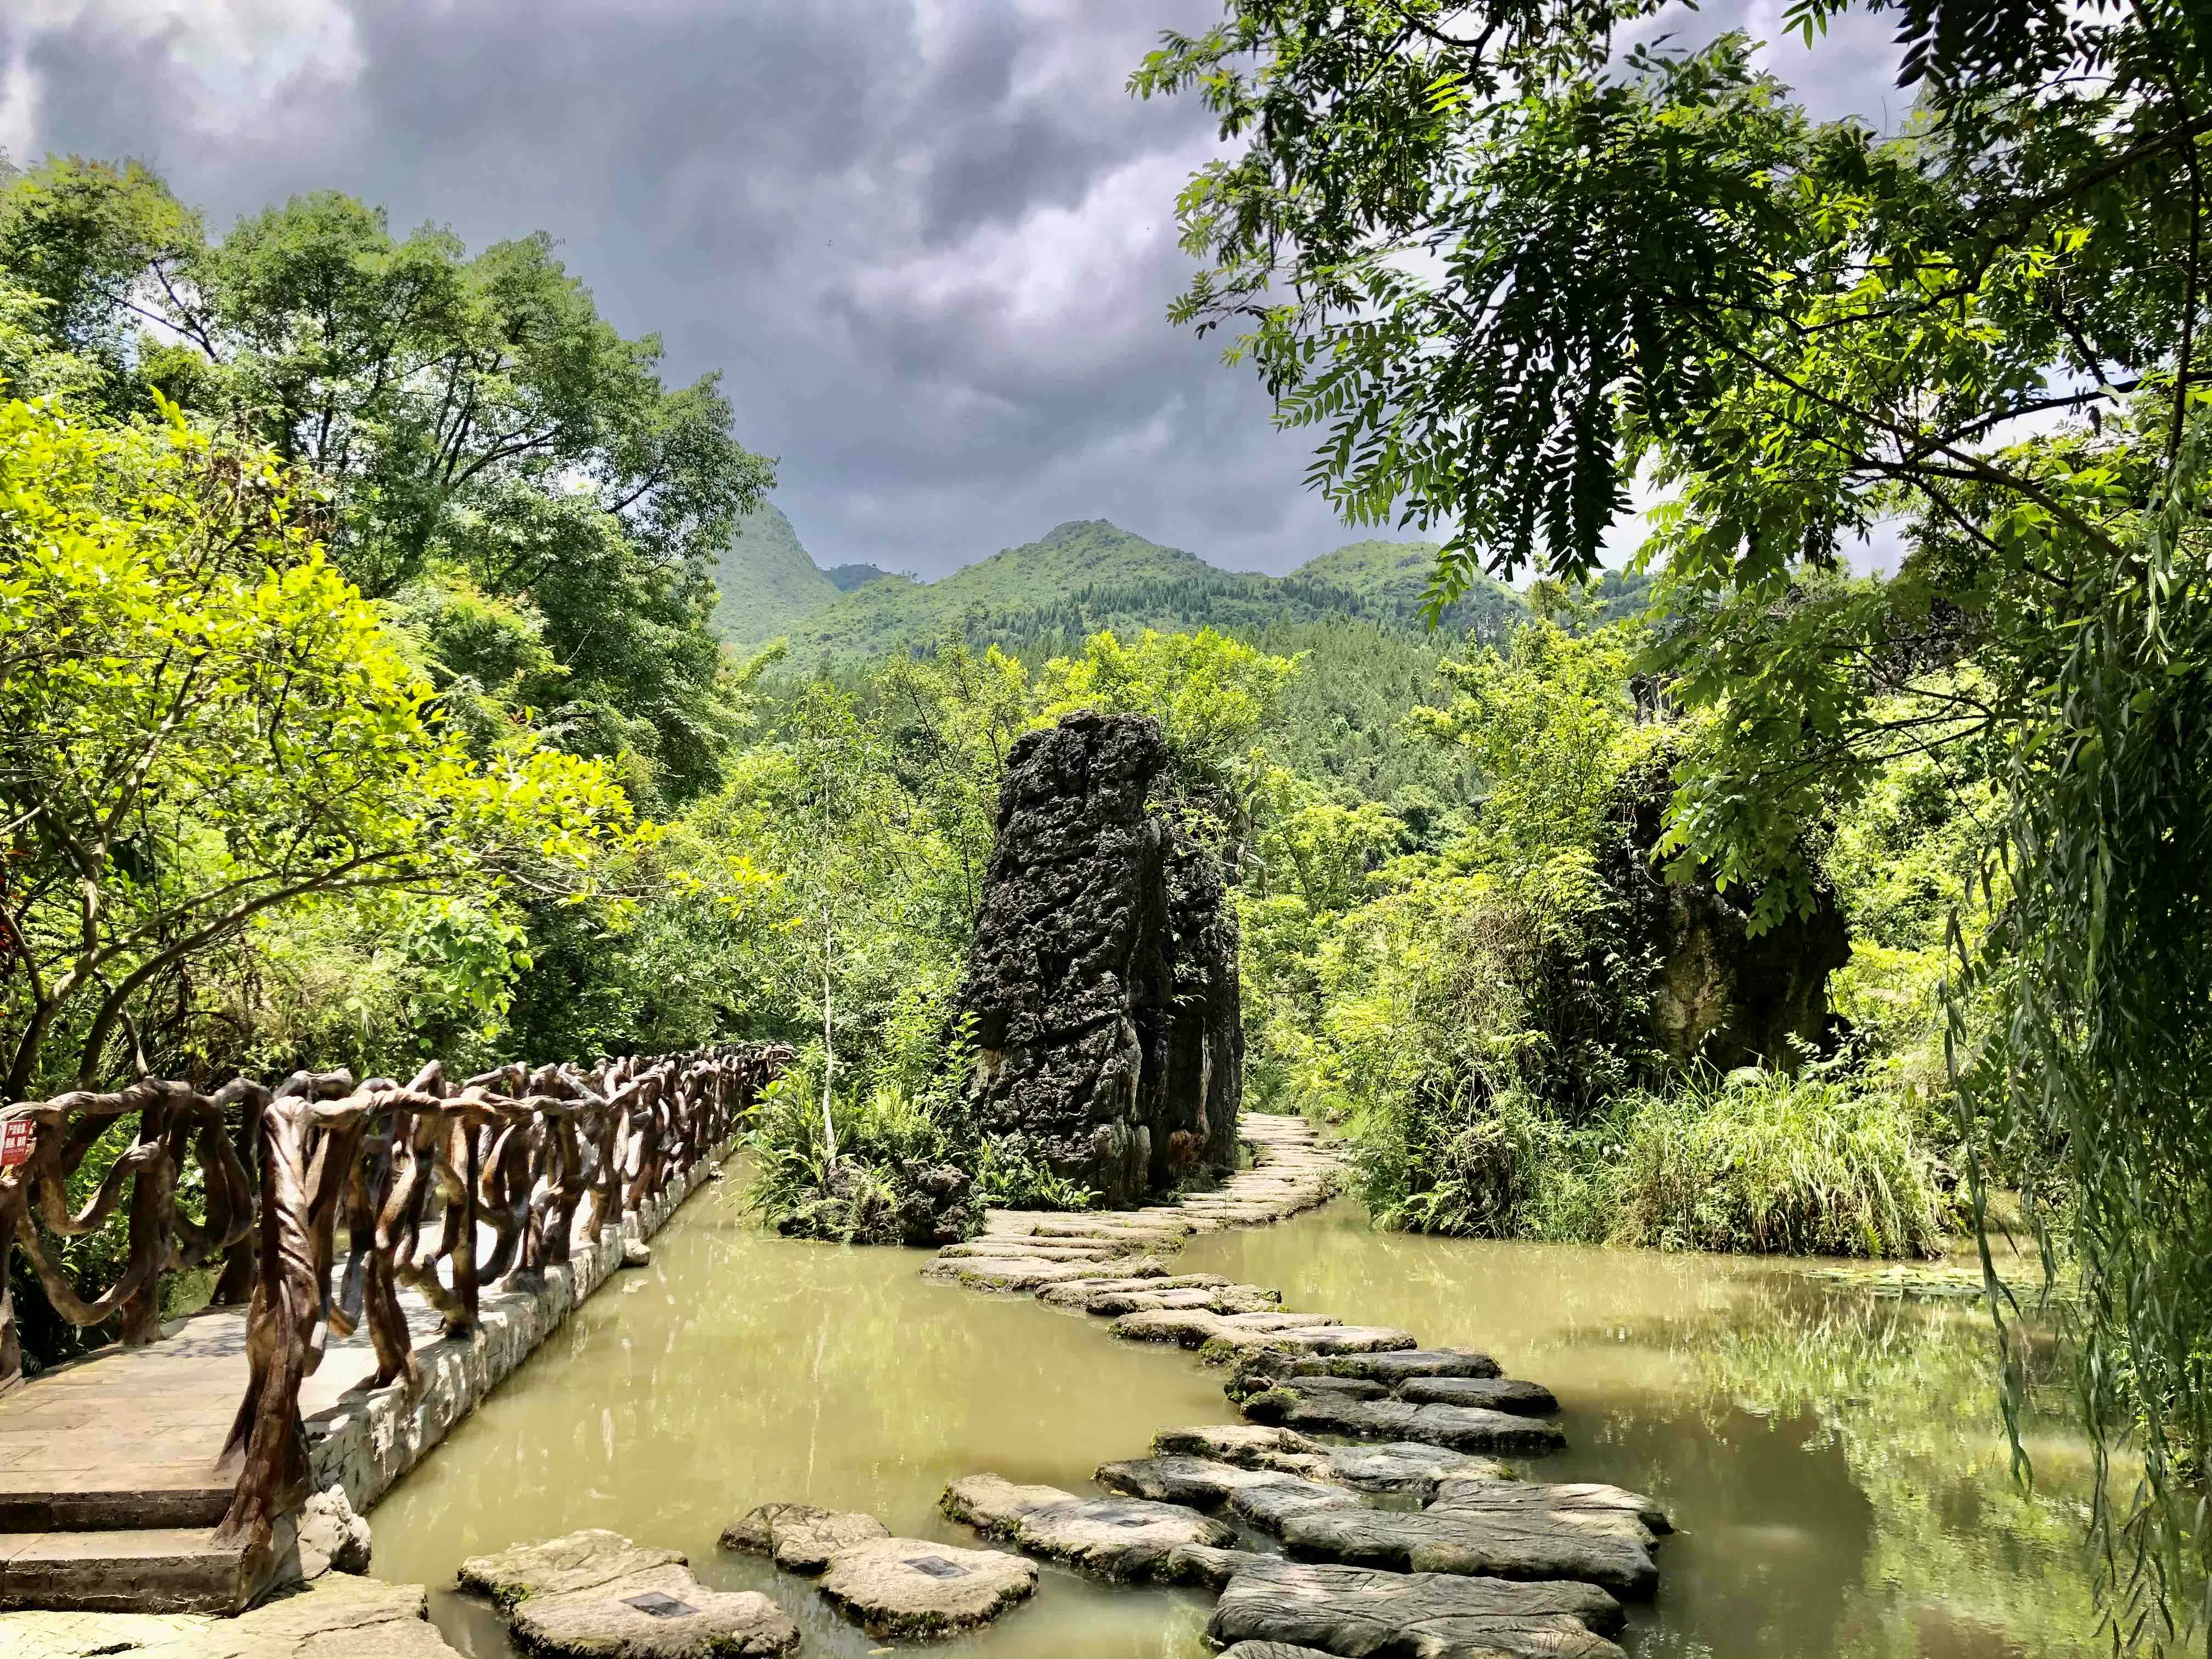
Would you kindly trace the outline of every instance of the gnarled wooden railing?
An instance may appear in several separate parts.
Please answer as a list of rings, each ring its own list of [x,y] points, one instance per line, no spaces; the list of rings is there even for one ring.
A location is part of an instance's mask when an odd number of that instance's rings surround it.
[[[587,1237],[664,1191],[728,1137],[789,1051],[759,1046],[574,1066],[509,1066],[453,1084],[434,1062],[409,1082],[301,1072],[274,1088],[241,1079],[206,1095],[179,1084],[145,1079],[114,1094],[78,1092],[0,1109],[0,1145],[9,1124],[31,1126],[28,1160],[0,1170],[0,1236],[23,1253],[60,1316],[83,1327],[116,1321],[125,1345],[158,1340],[162,1276],[223,1260],[217,1302],[246,1302],[249,1381],[225,1450],[237,1484],[217,1537],[260,1548],[276,1518],[304,1493],[307,1474],[298,1399],[331,1339],[368,1327],[380,1385],[418,1376],[400,1291],[414,1289],[441,1316],[449,1334],[473,1329],[482,1288],[506,1279],[534,1279],[567,1260],[580,1220]],[[46,1243],[87,1235],[121,1210],[128,1216],[125,1267],[98,1297],[81,1295]],[[118,1119],[137,1115],[137,1133],[81,1208],[69,1205],[70,1181]],[[18,1378],[21,1362],[10,1308],[0,1287],[0,1389]],[[204,1202],[198,1220],[179,1203],[179,1188],[195,1162]]]

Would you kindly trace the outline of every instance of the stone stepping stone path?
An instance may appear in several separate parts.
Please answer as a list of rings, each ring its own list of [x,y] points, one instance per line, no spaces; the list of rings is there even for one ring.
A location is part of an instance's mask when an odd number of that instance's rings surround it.
[[[858,1621],[872,1635],[885,1638],[930,1638],[948,1635],[987,1623],[1028,1598],[1035,1590],[1039,1572],[1032,1561],[1005,1552],[958,1548],[921,1540],[888,1537],[840,1550],[827,1564],[819,1588],[824,1597]]]
[[[786,1571],[819,1577],[818,1591],[874,1637],[930,1638],[949,1635],[987,1623],[1030,1596],[1037,1583],[1037,1568],[1022,1556],[999,1551],[962,1549],[921,1540],[894,1537],[878,1518],[864,1513],[828,1510],[809,1504],[775,1503],[760,1505],[723,1530],[718,1543],[726,1549],[767,1556]]]
[[[1347,1659],[1622,1659],[1622,1650],[1607,1638],[1620,1630],[1626,1620],[1620,1603],[1601,1588],[1563,1582],[1533,1583],[1429,1573],[1399,1573],[1254,1556],[1227,1581],[1207,1627],[1208,1638],[1236,1653],[1243,1642],[1279,1644]]]
[[[717,1541],[722,1549],[769,1556],[780,1569],[809,1576],[823,1572],[837,1552],[855,1546],[885,1540],[890,1534],[881,1522],[865,1513],[833,1511],[806,1504],[778,1503],[760,1505],[724,1529]]]
[[[1424,1504],[1434,1497],[1439,1481],[1450,1476],[1505,1479],[1506,1467],[1495,1460],[1412,1442],[1357,1446],[1330,1445],[1285,1428],[1248,1424],[1163,1430],[1153,1438],[1154,1457],[1186,1456],[1253,1469],[1297,1474],[1372,1494],[1413,1497]]]
[[[1112,1214],[989,1212],[981,1237],[939,1252],[927,1276],[991,1292],[1032,1294],[1050,1307],[1101,1318],[1116,1339],[1175,1345],[1231,1371],[1224,1390],[1246,1421],[1160,1431],[1148,1456],[1105,1463],[1095,1473],[1103,1498],[981,1474],[952,1483],[940,1502],[945,1515],[1024,1551],[1110,1580],[1206,1584],[1221,1595],[1207,1634],[1235,1659],[1615,1659],[1625,1600],[1649,1599],[1657,1585],[1656,1544],[1670,1525],[1650,1499],[1607,1485],[1520,1480],[1492,1455],[1540,1455],[1565,1445],[1551,1389],[1504,1375],[1492,1357],[1470,1348],[1421,1346],[1413,1333],[1282,1307],[1279,1291],[1173,1268],[1188,1238],[1230,1225],[1267,1224],[1326,1201],[1340,1182],[1340,1165],[1302,1120],[1247,1115],[1239,1129],[1256,1152],[1255,1167],[1176,1204]],[[1255,1533],[1280,1544],[1245,1547]]]
[[[1595,1583],[1628,1599],[1649,1599],[1656,1591],[1658,1574],[1652,1546],[1669,1525],[1650,1499],[1609,1486],[1584,1484],[1556,1485],[1490,1478],[1443,1480],[1429,1505],[1419,1511],[1376,1509],[1344,1486],[1292,1474],[1247,1468],[1198,1457],[1173,1455],[1102,1465],[1094,1477],[1108,1491],[1204,1510],[1224,1509],[1255,1528],[1282,1540],[1292,1557],[1404,1571],[1447,1572],[1523,1579],[1572,1579]]]
[[[1237,1540],[1235,1528],[1182,1505],[1122,1498],[1087,1498],[1048,1486],[1013,1484],[994,1474],[957,1480],[944,1492],[939,1507],[948,1517],[1091,1575],[1118,1582],[1170,1581],[1169,1556],[1178,1547],[1192,1545],[1227,1547]]]
[[[641,1547],[611,1531],[587,1529],[549,1540],[464,1560],[459,1574],[461,1588],[487,1595],[507,1620],[518,1643],[535,1654],[595,1659],[758,1659],[788,1653],[799,1644],[799,1626],[773,1601],[756,1592],[715,1592],[698,1583],[680,1552]]]

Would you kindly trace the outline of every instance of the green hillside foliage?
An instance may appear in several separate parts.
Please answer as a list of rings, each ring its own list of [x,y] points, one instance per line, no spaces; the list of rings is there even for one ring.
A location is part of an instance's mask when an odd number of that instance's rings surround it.
[[[846,670],[896,653],[930,650],[951,637],[978,651],[993,645],[1032,663],[1080,651],[1085,639],[1103,630],[1131,638],[1146,631],[1216,631],[1244,638],[1272,627],[1354,617],[1419,628],[1418,592],[1407,603],[1407,576],[1380,556],[1335,573],[1314,574],[1326,559],[1284,578],[1221,570],[1188,551],[1158,545],[1101,520],[1063,524],[1036,542],[1006,550],[929,584],[895,576],[872,580],[788,629],[793,666],[805,672]],[[1488,637],[1500,634],[1520,603],[1507,589],[1494,586],[1462,602],[1467,617]]]
[[[823,573],[829,581],[839,593],[850,592],[872,582],[889,577],[893,574],[871,563],[847,563],[831,568]]]
[[[764,502],[738,522],[737,532],[715,560],[713,579],[717,596],[713,615],[713,628],[723,639],[740,645],[769,640],[785,633],[837,599],[844,587],[813,563],[785,514],[771,502]]]
[[[1427,623],[1425,605],[1437,567],[1438,546],[1431,543],[1365,540],[1348,544],[1299,566],[1294,575],[1334,586],[1358,595],[1377,617],[1411,627]],[[1474,632],[1489,640],[1502,637],[1522,611],[1519,599],[1500,583],[1485,582],[1474,586],[1443,610],[1437,619],[1441,629],[1454,633]]]

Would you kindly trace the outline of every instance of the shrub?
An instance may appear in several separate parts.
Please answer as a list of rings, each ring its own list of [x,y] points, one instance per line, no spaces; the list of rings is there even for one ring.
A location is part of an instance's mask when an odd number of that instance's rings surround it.
[[[1814,1073],[1795,1077],[1747,1068],[1718,1081],[1694,1080],[1673,1096],[1638,1095],[1623,1103],[1606,1156],[1614,1211],[1613,1242],[1723,1251],[1879,1256],[1937,1255],[1948,1216],[1936,1169],[1905,1103],[1893,1093],[1858,1091],[1844,1082]]]

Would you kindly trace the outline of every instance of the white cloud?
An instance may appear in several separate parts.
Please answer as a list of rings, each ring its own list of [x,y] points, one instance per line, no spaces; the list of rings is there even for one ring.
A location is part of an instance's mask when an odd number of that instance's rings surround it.
[[[91,27],[131,52],[159,57],[173,79],[167,88],[195,130],[211,136],[239,132],[270,118],[276,105],[295,99],[306,84],[343,84],[362,67],[350,13],[341,0],[15,0],[0,68],[0,146],[16,155],[30,153],[42,125],[36,58],[45,39]]]

